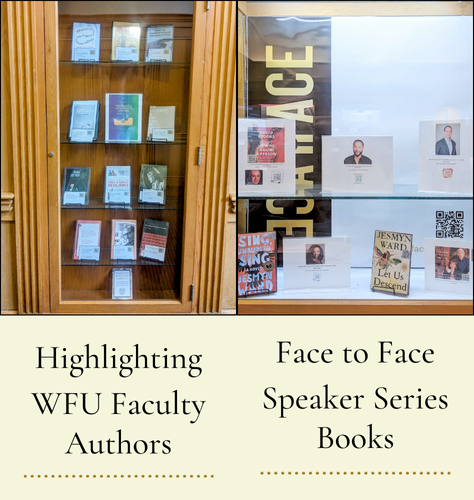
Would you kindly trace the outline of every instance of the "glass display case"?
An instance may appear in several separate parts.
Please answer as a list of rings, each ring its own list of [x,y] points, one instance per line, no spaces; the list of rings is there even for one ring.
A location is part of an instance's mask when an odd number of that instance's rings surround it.
[[[76,2],[46,2],[46,48],[49,59],[46,70],[49,83],[48,122],[50,225],[51,304],[52,312],[129,313],[159,313],[190,312],[193,298],[192,274],[195,245],[195,219],[197,207],[197,168],[200,134],[200,108],[202,85],[203,38],[206,28],[206,2],[89,2],[84,5]],[[98,101],[100,105],[97,140],[70,139],[71,101]],[[63,195],[65,168],[91,167],[88,204],[67,204]],[[94,221],[100,229],[100,257],[96,260],[77,257],[77,221]],[[141,199],[141,173],[143,165],[167,166],[160,187],[167,193],[162,203],[151,203]],[[148,133],[151,106],[174,107],[174,136],[170,141]],[[130,179],[126,182],[130,192],[124,201],[110,201],[104,196],[107,170],[130,166]],[[161,249],[155,247],[165,258],[152,258],[143,251],[142,237],[145,220],[159,222],[166,231],[159,233]],[[91,25],[100,26],[95,47],[98,53],[98,60],[73,55],[72,48],[75,43],[95,43],[87,38]],[[153,57],[148,57],[150,27],[171,27],[171,38],[157,42]],[[112,280],[113,269],[128,269],[131,279],[119,285],[131,290],[123,295],[131,300],[114,300],[121,295]],[[114,221],[132,221],[136,242],[121,243]],[[111,104],[106,102],[108,94],[141,96],[140,104]],[[112,130],[112,124],[121,130],[139,126],[133,137],[119,141],[105,133]],[[125,105],[137,107],[133,119],[112,114]],[[136,38],[129,42],[128,34],[118,28],[125,25],[138,27]],[[129,258],[115,251],[114,245],[134,245]],[[114,51],[120,48],[126,56],[119,58]],[[82,29],[84,33],[78,34],[72,29]]]
[[[238,172],[239,234],[271,233],[276,238],[275,267],[260,268],[250,265],[248,257],[240,260],[238,274],[238,314],[472,314],[472,167],[472,44],[472,2],[429,4],[422,2],[277,2],[239,2],[238,23],[238,57],[239,163]],[[382,294],[374,284],[394,274],[404,285],[388,285]],[[392,241],[382,248],[376,237],[381,234],[389,239],[406,238],[410,243],[407,248]],[[294,177],[293,192],[281,192],[280,185]],[[260,274],[270,276],[268,285],[254,285]],[[304,256],[317,246],[319,255],[314,262]],[[242,255],[251,252],[242,237]]]

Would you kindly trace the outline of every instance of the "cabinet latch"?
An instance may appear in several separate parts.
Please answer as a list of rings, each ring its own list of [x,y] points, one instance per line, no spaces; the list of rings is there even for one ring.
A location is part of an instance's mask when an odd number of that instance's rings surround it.
[[[208,1],[206,6],[206,10],[210,10],[210,1]]]
[[[194,284],[191,284],[191,302],[195,301],[194,300]]]
[[[198,150],[198,159],[197,163],[199,167],[201,164],[201,160],[202,154],[201,147],[199,147]]]

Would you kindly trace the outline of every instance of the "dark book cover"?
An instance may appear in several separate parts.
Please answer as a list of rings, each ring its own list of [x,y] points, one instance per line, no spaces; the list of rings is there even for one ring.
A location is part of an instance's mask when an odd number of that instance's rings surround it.
[[[167,165],[142,164],[141,167],[139,185],[139,203],[151,203],[166,204],[166,199]]]
[[[90,167],[66,167],[64,171],[63,188],[63,204],[74,204],[89,205],[90,176]],[[73,200],[75,199],[68,200],[68,195],[65,193],[83,193],[84,203]],[[79,195],[74,195],[74,197],[79,196]]]
[[[150,219],[145,219],[143,229],[140,250],[140,257],[148,258],[164,262],[169,226],[169,222]]]

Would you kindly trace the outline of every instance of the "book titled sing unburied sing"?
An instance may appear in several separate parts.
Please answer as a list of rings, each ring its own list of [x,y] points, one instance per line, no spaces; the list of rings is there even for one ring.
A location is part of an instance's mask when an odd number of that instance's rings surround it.
[[[373,262],[372,268],[371,287],[372,291],[377,291],[393,295],[408,296],[409,290],[410,271],[412,250],[413,235],[388,231],[383,231],[375,230]]]
[[[105,142],[141,142],[142,136],[142,94],[128,94],[112,93],[106,95],[106,119]]]
[[[263,232],[259,233],[254,233],[240,234],[238,237],[238,296],[244,296],[275,292],[277,291],[276,256],[276,232]]]

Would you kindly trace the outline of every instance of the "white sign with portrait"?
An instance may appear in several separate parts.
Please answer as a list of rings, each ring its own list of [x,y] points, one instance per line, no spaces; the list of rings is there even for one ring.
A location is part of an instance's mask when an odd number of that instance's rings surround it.
[[[473,171],[473,142],[472,138],[473,120],[445,120],[443,121],[421,121],[419,132],[419,191],[455,193],[472,193]]]
[[[275,119],[250,119],[239,119],[238,136],[238,187],[240,196],[255,195],[271,196],[275,194],[295,194],[296,165],[295,140],[295,120]]]
[[[388,136],[322,136],[322,191],[345,191],[393,193],[393,138]]]
[[[473,251],[473,243],[465,240],[441,239],[432,239],[426,238],[424,255],[425,257],[425,289],[430,290],[436,290],[441,292],[463,294],[470,295],[471,299],[473,290],[472,283]]]
[[[350,289],[350,239],[346,237],[322,237],[300,238],[294,237],[290,238],[283,238],[283,264],[284,290],[297,290],[312,289],[325,290],[337,288],[345,288]]]

